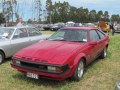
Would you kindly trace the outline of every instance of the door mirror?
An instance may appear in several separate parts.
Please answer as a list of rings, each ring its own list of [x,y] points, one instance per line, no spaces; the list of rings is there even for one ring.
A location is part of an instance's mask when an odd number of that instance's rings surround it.
[[[98,44],[98,42],[96,41],[92,42],[90,42],[90,45],[94,45],[93,46]]]

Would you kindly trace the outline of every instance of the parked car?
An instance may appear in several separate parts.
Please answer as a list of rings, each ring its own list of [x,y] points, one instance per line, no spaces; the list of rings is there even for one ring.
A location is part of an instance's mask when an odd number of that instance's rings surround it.
[[[25,48],[25,47],[35,43],[43,39],[45,39],[50,36],[46,35],[42,35],[42,33],[41,33],[34,28],[30,27],[1,27],[0,30],[0,64],[5,60],[3,59],[10,57],[18,51],[23,48]]]
[[[72,77],[74,81],[75,80],[79,80],[82,78],[84,71],[85,66],[86,66],[92,62],[98,57],[105,58],[107,54],[107,51],[109,43],[109,37],[103,32],[94,28],[82,27],[71,27],[67,28],[68,27],[59,30],[49,38],[46,40],[42,42],[37,43],[33,45],[23,49],[17,53],[13,56],[11,66],[19,71],[23,73],[28,77],[37,79],[42,78],[52,79],[57,80],[63,80]]]
[[[67,21],[69,22],[66,22],[65,27],[74,27],[75,22],[71,21]]]
[[[55,31],[60,29],[64,27],[66,25],[63,23],[57,23],[55,24],[51,27],[52,32],[53,31]]]
[[[86,27],[89,27],[98,29],[98,26],[93,23],[84,23],[85,28]]]
[[[76,23],[75,22],[74,27],[82,27],[82,23]]]
[[[114,26],[115,32],[120,32],[120,24],[118,24]]]
[[[46,30],[51,30],[51,29],[53,25],[54,24],[47,24],[43,26],[43,29]]]

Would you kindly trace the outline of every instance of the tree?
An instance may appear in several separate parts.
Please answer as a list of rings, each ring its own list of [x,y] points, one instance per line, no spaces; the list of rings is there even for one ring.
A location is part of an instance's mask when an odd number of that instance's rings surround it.
[[[52,21],[53,23],[60,22],[64,22],[71,21],[84,23],[91,22],[106,21],[110,21],[109,19],[109,15],[108,11],[105,11],[104,14],[102,10],[101,10],[97,12],[96,10],[91,10],[90,12],[88,8],[85,8],[81,7],[77,8],[73,6],[69,5],[69,3],[65,1],[63,2],[59,2],[61,1],[56,2],[53,4],[51,0],[47,0],[46,3],[46,10],[48,13],[46,14],[48,14],[47,18],[47,22],[51,23]],[[116,20],[119,21],[120,19],[120,17],[117,15],[113,15],[112,18],[112,20]]]
[[[17,13],[16,7],[17,5],[17,0],[3,0],[3,4],[2,2],[3,6],[3,13],[7,22],[9,22],[11,19],[13,23],[13,19],[16,12]]]
[[[17,10],[16,6],[17,8],[17,0],[10,0],[11,2],[12,14],[12,23],[15,15],[16,16]],[[16,17],[16,18],[17,18],[18,17]]]
[[[120,22],[120,15],[118,14],[113,14],[111,17],[111,21],[114,22]]]
[[[98,11],[97,15],[97,19],[98,21],[102,21],[101,15],[102,17],[103,15],[103,11]]]
[[[53,9],[52,1],[51,0],[47,0],[46,3],[46,9],[48,13],[48,16],[47,21],[51,21],[49,22],[52,23],[51,17]]]
[[[108,11],[105,11],[104,13],[104,17],[105,21],[111,21],[109,19],[109,15]]]
[[[5,19],[3,14],[1,12],[0,14],[0,24],[5,23]]]
[[[31,23],[34,22],[30,19],[28,19],[27,23]]]
[[[95,10],[91,10],[89,13],[89,20],[92,22],[97,22],[96,15],[96,11]]]

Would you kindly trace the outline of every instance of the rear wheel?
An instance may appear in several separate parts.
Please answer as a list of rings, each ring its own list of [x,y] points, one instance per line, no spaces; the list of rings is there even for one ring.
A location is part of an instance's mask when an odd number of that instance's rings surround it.
[[[4,53],[0,51],[0,63],[1,65],[4,61]]]
[[[104,59],[107,55],[107,48],[105,47],[101,54],[100,58]]]
[[[78,81],[81,79],[84,73],[84,65],[85,67],[84,63],[84,59],[81,59],[78,64],[75,71],[73,76],[72,77],[73,80]]]

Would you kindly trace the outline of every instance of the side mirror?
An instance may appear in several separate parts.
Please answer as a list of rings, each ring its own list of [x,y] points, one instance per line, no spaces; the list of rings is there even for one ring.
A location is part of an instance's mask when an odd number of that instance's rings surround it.
[[[96,41],[92,42],[90,42],[90,45],[94,45],[93,46],[98,44],[98,42]]]

